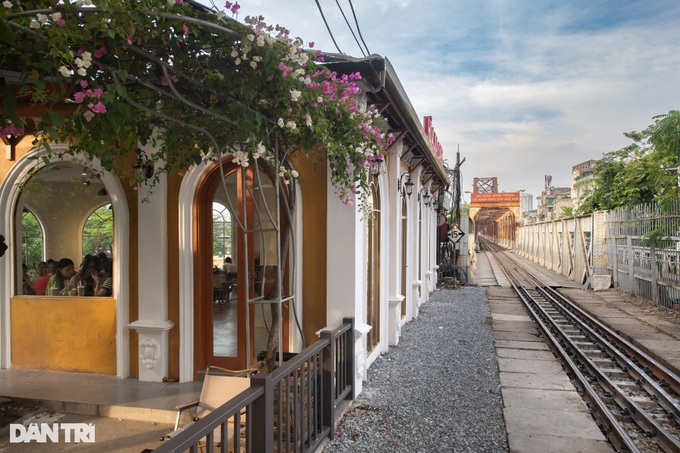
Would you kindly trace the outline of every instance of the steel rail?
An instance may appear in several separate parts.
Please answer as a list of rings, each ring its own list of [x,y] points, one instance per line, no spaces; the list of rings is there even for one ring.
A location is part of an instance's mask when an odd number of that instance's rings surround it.
[[[495,253],[496,260],[552,345],[571,369],[579,384],[599,413],[598,419],[609,428],[605,429],[611,442],[618,448],[624,447],[630,451],[639,451],[636,442],[619,421],[632,420],[641,428],[646,440],[653,440],[662,451],[680,451],[680,439],[657,421],[657,417],[665,417],[665,422],[673,427],[675,433],[679,432],[680,406],[676,398],[666,392],[665,388],[675,389],[679,385],[677,375],[644,352],[578,307],[561,294],[543,283],[540,279],[504,253]],[[496,244],[480,241],[486,249],[494,252],[505,251]],[[534,297],[522,282],[517,274],[534,286],[538,297]],[[646,392],[648,396],[631,395],[633,391]],[[609,374],[621,376],[616,382]],[[604,363],[615,368],[606,368],[597,363]],[[657,375],[649,376],[653,370],[660,370]],[[644,405],[653,406],[654,411],[646,409]],[[614,411],[611,406],[619,407],[620,411]],[[596,386],[602,389],[599,393]]]

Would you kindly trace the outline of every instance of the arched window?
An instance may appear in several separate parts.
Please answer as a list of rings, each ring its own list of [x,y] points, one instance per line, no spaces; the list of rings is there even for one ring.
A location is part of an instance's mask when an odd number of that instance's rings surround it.
[[[22,215],[22,263],[27,265],[29,270],[43,260],[43,229],[38,219],[33,212],[28,209],[24,208]]]
[[[378,185],[374,181],[370,185],[370,191],[368,194],[367,201],[372,215],[368,217],[367,224],[366,238],[367,242],[367,294],[366,321],[372,328],[367,337],[367,349],[370,353],[378,344],[380,339],[380,235],[381,215],[379,189]]]
[[[113,213],[110,202],[96,209],[87,219],[83,227],[82,234],[82,245],[83,255],[89,254],[94,255],[103,252],[112,257],[113,247]]]
[[[227,207],[221,203],[217,202],[213,202],[213,255],[214,259],[224,258],[232,255],[232,238],[231,215]]]

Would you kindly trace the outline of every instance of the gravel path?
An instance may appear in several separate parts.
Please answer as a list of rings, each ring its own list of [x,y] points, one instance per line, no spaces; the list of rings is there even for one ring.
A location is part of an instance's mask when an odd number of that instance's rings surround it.
[[[419,317],[403,327],[399,345],[393,346],[369,368],[367,381],[338,428],[335,438],[324,449],[325,453],[346,452],[409,452],[507,452],[508,448],[496,358],[491,327],[487,320],[489,312],[485,288],[464,287],[456,290],[436,290],[420,309]]]

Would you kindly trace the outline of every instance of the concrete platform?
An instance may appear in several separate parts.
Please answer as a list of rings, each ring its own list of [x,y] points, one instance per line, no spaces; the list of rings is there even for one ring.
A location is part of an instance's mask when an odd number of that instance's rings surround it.
[[[10,443],[9,426],[0,431],[0,452],[43,452],[60,451],[107,452],[114,453],[133,452],[138,453],[145,449],[154,449],[161,445],[160,437],[169,433],[174,427],[177,405],[187,403],[198,399],[202,383],[157,383],[141,382],[136,379],[119,379],[115,377],[89,374],[11,369],[0,371],[0,395],[18,401],[48,409],[36,412],[33,416],[36,423],[91,423],[95,426],[96,444],[79,443],[39,444],[32,442],[24,444]]]

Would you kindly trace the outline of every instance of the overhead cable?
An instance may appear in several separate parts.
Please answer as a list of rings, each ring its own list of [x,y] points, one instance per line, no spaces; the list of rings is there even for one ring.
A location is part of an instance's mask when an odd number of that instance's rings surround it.
[[[358,39],[344,12],[344,11],[339,2],[339,0],[335,0],[336,4],[342,15],[345,21],[345,22],[349,29],[363,56],[365,57],[366,55]],[[354,10],[352,6],[352,10],[354,13]],[[356,21],[356,17],[355,15],[355,19]],[[351,1],[350,4],[351,6]]]
[[[370,55],[371,53],[366,44],[363,38],[358,21],[356,15],[353,5],[352,0],[348,0],[354,19],[356,25],[357,31],[367,53]]]
[[[328,23],[326,19],[321,6],[319,2],[319,0],[315,0],[316,3],[320,13],[328,31],[331,38],[337,50],[340,54],[344,54],[343,53],[339,48],[332,33]]]

